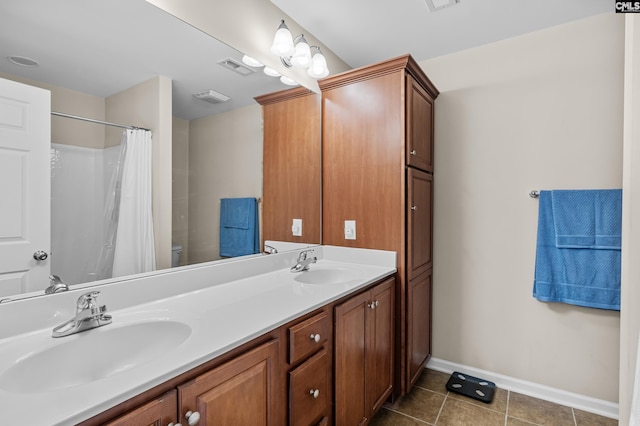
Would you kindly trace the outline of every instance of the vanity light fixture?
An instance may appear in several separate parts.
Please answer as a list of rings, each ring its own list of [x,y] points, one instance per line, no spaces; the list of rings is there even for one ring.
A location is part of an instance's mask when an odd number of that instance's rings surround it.
[[[316,79],[326,77],[329,73],[326,59],[322,53],[319,46],[310,46],[302,34],[299,35],[294,38],[286,25],[283,19],[276,32],[273,43],[271,48],[271,52],[279,57],[284,66],[288,68],[294,67],[305,68],[309,76]],[[315,54],[311,55],[312,49],[315,49]]]
[[[300,84],[294,80],[290,78],[285,76],[281,76],[280,79],[280,80],[283,84],[291,86],[296,86]]]
[[[246,65],[251,66],[249,67],[259,68],[264,66],[262,63],[255,59],[247,55],[243,55],[242,62]]]

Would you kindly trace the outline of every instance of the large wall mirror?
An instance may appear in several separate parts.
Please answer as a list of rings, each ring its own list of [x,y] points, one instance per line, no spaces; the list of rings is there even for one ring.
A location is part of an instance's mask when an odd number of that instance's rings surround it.
[[[143,0],[60,0],[8,0],[0,8],[0,77],[51,90],[52,111],[114,123],[151,128],[154,140],[154,169],[161,176],[154,176],[154,207],[158,266],[158,270],[221,260],[219,249],[220,202],[222,198],[257,198],[259,216],[262,191],[262,110],[253,97],[287,89],[279,80],[242,64],[242,53],[181,21]],[[51,272],[69,284],[101,284],[97,261],[104,232],[105,193],[109,191],[110,179],[122,133],[121,128],[54,115],[51,119]],[[229,97],[226,101],[197,99],[193,94],[210,91]],[[23,292],[34,295],[44,292],[12,291],[0,288],[0,300]],[[317,176],[318,191],[304,196],[319,197],[320,180]],[[28,66],[28,58],[37,61],[37,66]]]

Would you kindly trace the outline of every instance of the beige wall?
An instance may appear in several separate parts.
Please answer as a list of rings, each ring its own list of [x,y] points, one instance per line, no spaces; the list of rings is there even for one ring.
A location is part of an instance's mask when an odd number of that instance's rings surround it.
[[[9,74],[0,73],[0,77],[16,81],[49,90],[51,94],[51,111],[58,112],[100,120],[104,120],[105,114],[105,99],[100,97],[33,80],[26,79]],[[101,149],[104,148],[105,138],[105,128],[91,123],[71,119],[52,116],[51,125],[51,142],[55,143]]]
[[[220,114],[192,120],[189,129],[189,215],[189,263],[196,263],[219,259],[219,227],[220,199],[228,197],[262,197],[262,121],[261,108],[258,104]]]
[[[134,125],[152,130],[153,146],[153,211],[157,269],[169,268],[171,264],[172,210],[172,168],[171,164],[172,146],[172,81],[166,77],[158,76],[117,94],[113,95],[106,99],[106,121]],[[108,128],[107,133],[106,145],[111,146],[119,143],[122,130],[115,128]]]
[[[180,257],[180,265],[184,265],[188,264],[188,221],[189,179],[189,121],[175,117],[173,118],[172,153],[172,177],[173,181],[172,186],[172,213],[173,217],[172,226],[172,241],[182,246],[182,253]]]
[[[636,373],[638,334],[640,327],[640,288],[638,284],[640,277],[640,262],[638,262],[640,247],[640,213],[640,142],[640,124],[637,119],[640,109],[640,51],[640,16],[630,14],[625,17],[625,68],[624,123],[623,232],[622,271],[621,343],[620,350],[620,425],[628,424],[633,391],[634,377]]]
[[[527,195],[531,189],[614,188],[622,187],[623,21],[619,15],[608,14],[422,62],[421,65],[442,93],[436,101],[434,255],[434,318],[433,355],[438,358],[609,401],[618,401],[618,380],[620,319],[618,312],[539,302],[532,297],[538,202]]]

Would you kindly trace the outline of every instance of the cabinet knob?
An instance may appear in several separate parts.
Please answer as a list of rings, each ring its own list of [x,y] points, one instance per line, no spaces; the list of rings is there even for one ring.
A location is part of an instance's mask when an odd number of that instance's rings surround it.
[[[167,425],[168,426],[183,426],[179,423],[176,423],[172,422]]]
[[[410,155],[415,156],[417,153],[415,149],[410,151]]]
[[[310,339],[316,343],[319,343],[321,339],[321,335],[318,333],[314,334],[312,334],[310,335]]]
[[[318,398],[320,393],[319,389],[311,389],[309,392],[310,395],[315,399],[317,399]]]
[[[188,426],[193,426],[198,424],[200,419],[200,415],[198,411],[192,412],[193,411],[189,411],[185,414],[185,418],[188,422]]]
[[[376,307],[377,306],[375,301],[373,301],[367,305],[370,309],[374,310]]]
[[[417,212],[417,206],[413,205],[415,206],[411,206],[411,210],[415,212],[416,210]]]

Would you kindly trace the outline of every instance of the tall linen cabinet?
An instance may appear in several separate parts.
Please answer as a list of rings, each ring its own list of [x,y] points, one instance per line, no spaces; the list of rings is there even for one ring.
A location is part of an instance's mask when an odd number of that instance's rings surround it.
[[[395,300],[396,324],[395,376],[394,395],[406,394],[418,378],[431,354],[433,153],[434,101],[439,92],[411,56],[407,55],[369,66],[353,70],[319,81],[322,97],[322,244],[397,251],[398,272]],[[355,239],[345,231],[345,221],[356,221]]]

